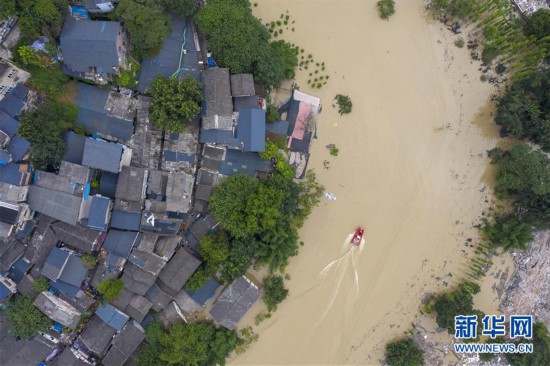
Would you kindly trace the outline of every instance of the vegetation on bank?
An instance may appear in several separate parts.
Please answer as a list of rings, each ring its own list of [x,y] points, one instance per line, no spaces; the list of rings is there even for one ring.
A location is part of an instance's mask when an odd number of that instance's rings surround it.
[[[175,133],[182,132],[185,128],[185,124],[195,119],[199,114],[201,110],[201,101],[203,100],[202,89],[202,83],[189,76],[180,81],[175,78],[168,78],[159,76],[151,81],[152,88],[148,91],[153,98],[151,105],[151,110],[149,116],[151,122],[159,128],[165,130]]]
[[[225,358],[238,346],[242,343],[235,332],[224,328],[218,328],[211,322],[202,321],[197,323],[172,325],[168,330],[164,330],[160,323],[153,323],[147,327],[146,332],[147,344],[139,354],[139,364],[144,366],[169,365],[225,365]]]
[[[424,366],[424,353],[414,342],[410,337],[405,337],[405,338],[391,342],[386,345],[386,363],[390,366]]]
[[[278,304],[285,300],[289,294],[289,290],[284,286],[284,280],[282,276],[278,275],[270,275],[264,279],[263,284],[263,294],[262,298],[267,306],[269,312],[276,310]]]
[[[8,330],[9,334],[16,337],[27,338],[41,331],[43,332],[47,331],[51,324],[51,322],[33,303],[33,299],[26,295],[16,294],[12,300],[9,303],[4,311],[4,314],[8,322]]]

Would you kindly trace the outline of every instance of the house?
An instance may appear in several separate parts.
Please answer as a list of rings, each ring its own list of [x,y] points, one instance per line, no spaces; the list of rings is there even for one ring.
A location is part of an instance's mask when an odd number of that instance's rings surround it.
[[[4,274],[8,273],[16,262],[23,256],[25,252],[25,248],[24,244],[20,241],[11,237],[0,240],[0,274]]]
[[[204,116],[231,116],[233,112],[232,96],[231,93],[229,68],[209,68],[202,72],[203,85],[204,91],[203,91],[205,102],[205,111]]]
[[[204,307],[206,303],[209,299],[213,298],[216,292],[222,285],[213,279],[211,277],[202,287],[195,291],[186,291],[189,296],[198,304],[203,307]]]
[[[0,111],[4,112],[9,116],[17,120],[22,112],[26,106],[24,102],[11,94],[6,94],[4,98],[0,100]]]
[[[144,202],[146,191],[147,180],[148,174],[148,170],[141,168],[129,167],[125,166],[121,170],[118,177],[118,181],[115,196],[116,198],[114,208],[117,210],[132,212],[141,212]]]
[[[166,262],[172,257],[175,252],[181,241],[181,237],[175,236],[160,236],[153,234],[148,233],[144,233],[141,241],[137,249],[139,252],[147,254],[153,254],[157,257],[160,258]],[[150,260],[150,258],[143,258],[144,261]],[[135,254],[140,256],[143,254]]]
[[[145,297],[138,294],[135,294],[130,301],[125,310],[128,315],[135,320],[140,323],[144,320],[145,316],[147,315],[153,304],[150,300]]]
[[[194,176],[184,173],[172,173],[168,175],[166,190],[166,211],[181,213],[187,213],[191,207],[191,202],[194,183]]]
[[[10,141],[9,145],[6,147],[6,151],[11,155],[11,162],[19,162],[26,159],[28,157],[28,153],[30,149],[30,142],[24,138],[17,135],[15,135]]]
[[[550,9],[550,4],[548,3],[543,0],[513,0],[514,5],[515,5],[520,12],[525,15],[531,15],[540,9]]]
[[[117,333],[117,329],[110,326],[97,315],[93,316],[87,324],[85,329],[78,337],[77,343],[81,344],[92,353],[100,356],[105,352],[113,337]]]
[[[171,301],[165,309],[158,313],[156,317],[158,321],[162,323],[165,328],[167,328],[175,324],[186,322],[186,319],[182,311],[175,301]]]
[[[80,292],[80,288],[88,270],[84,265],[80,257],[76,256],[74,253],[60,248],[54,247],[51,251],[42,269],[41,274],[51,280],[50,285],[60,291],[74,297]]]
[[[34,213],[26,203],[11,203],[0,200],[0,237],[6,237],[10,236],[19,230],[23,229],[27,221],[31,220]]]
[[[29,166],[26,164],[18,164],[12,163],[5,165],[0,165],[0,182],[8,183],[14,185],[19,186],[23,186],[28,184],[30,180],[31,174],[28,170],[29,170]]]
[[[233,281],[223,292],[211,309],[210,314],[217,323],[231,330],[235,328],[237,324],[250,308],[257,300],[260,296],[260,292],[257,286],[253,284],[250,280],[243,276]]]
[[[110,253],[106,260],[106,263],[114,267],[123,265],[123,264],[128,257],[133,247],[138,245],[141,239],[141,233],[137,232],[126,231],[110,230],[108,233],[103,245],[102,249]]]
[[[52,191],[60,192],[76,196],[80,198],[84,196],[86,187],[82,184],[78,184],[72,181],[69,177],[65,176],[42,171],[36,171],[33,183],[37,187]]]
[[[18,186],[4,182],[0,182],[0,200],[8,202],[17,203],[25,202],[27,199],[29,187],[27,186]]]
[[[32,264],[26,259],[22,257],[25,249],[21,248],[21,254],[16,255],[21,257],[16,260],[11,267],[8,273],[8,277],[14,281],[15,283],[19,284],[32,267]]]
[[[128,315],[117,309],[111,305],[104,303],[98,307],[95,313],[96,315],[112,328],[118,331],[120,331],[128,321],[129,319]]]
[[[2,60],[0,63],[0,101],[6,96],[12,94],[16,99],[23,100],[27,97],[23,90],[26,88],[23,84],[30,78],[30,74],[23,70],[6,61]],[[0,26],[0,44],[2,40],[2,32],[7,29],[12,29],[10,28]],[[10,20],[16,21],[17,17]],[[1,24],[7,25],[4,21]],[[21,88],[20,91],[16,89]]]
[[[118,174],[121,168],[121,161],[124,148],[123,145],[112,143],[98,139],[87,138],[85,141],[82,159],[82,165],[92,168],[109,172],[111,173]]]
[[[87,212],[83,213],[81,211],[81,218],[80,220],[81,224],[92,229],[102,231],[106,231],[108,227],[112,205],[112,201],[108,198],[100,195],[96,195],[83,202],[83,207],[86,203]]]
[[[81,165],[82,163],[84,153],[84,149],[87,138],[85,136],[74,133],[76,132],[69,131],[64,134],[63,139],[66,145],[65,152],[63,157],[63,161],[65,161],[76,164]]]
[[[134,129],[133,122],[136,110],[132,105],[132,99],[130,91],[124,93],[106,90],[98,87],[79,82],[74,101],[79,108],[77,123],[85,127],[85,129],[104,138],[111,140],[127,140],[131,139]]]
[[[148,292],[147,291],[146,297],[152,304],[152,309],[158,312],[166,308],[172,299],[172,297],[163,291],[154,283]]]
[[[16,134],[20,126],[18,122],[12,117],[5,112],[0,109],[0,148],[4,148],[8,145],[10,141]]]
[[[46,189],[39,186],[34,185],[29,187],[28,204],[31,209],[71,225],[76,225],[79,217],[80,209],[82,198],[68,193]]]
[[[248,152],[244,152],[228,149],[225,156],[225,160],[220,163],[219,173],[227,176],[231,176],[237,174],[244,174],[256,177],[262,172],[266,173],[270,172],[272,167],[270,161],[262,158],[256,153]]]
[[[99,249],[104,238],[103,233],[100,232],[81,225],[71,225],[64,222],[54,221],[49,224],[49,231],[55,232],[55,240],[64,244],[65,245],[75,249],[82,253],[90,253]]]
[[[69,18],[65,21],[60,37],[60,45],[59,50],[62,56],[62,71],[68,75],[92,80],[103,83],[112,75],[118,74],[120,68],[124,67],[126,62],[125,47],[126,42],[124,33],[119,22],[107,21],[100,21],[78,20]]]
[[[200,265],[202,261],[193,255],[187,248],[183,247],[175,254],[161,272],[156,283],[163,291],[172,296],[175,296],[180,291],[191,276],[197,269]]]
[[[135,293],[143,296],[147,294],[147,293],[155,282],[157,280],[158,274],[152,273],[143,269],[129,261],[124,268],[122,279],[124,283],[126,289]]]
[[[189,125],[184,132],[178,133],[171,133],[166,135],[163,144],[164,149],[161,169],[170,172],[184,172],[193,175],[195,174],[196,156],[199,138],[199,127],[195,125]]]
[[[76,328],[82,314],[74,307],[65,301],[47,291],[42,291],[34,301],[34,305],[46,315],[50,319],[61,324],[66,327]]]
[[[113,228],[124,230],[138,231],[140,230],[141,216],[141,212],[130,212],[119,210],[114,209],[112,212],[110,226]]]
[[[173,219],[165,216],[165,215],[145,210],[142,214],[140,227],[140,231],[146,233],[150,233],[163,236],[170,236],[177,235],[180,230],[183,220],[179,219]]]
[[[116,189],[118,182],[118,174],[111,173],[107,172],[102,172],[100,180],[100,194],[111,199],[115,199]]]
[[[255,95],[254,79],[252,74],[235,74],[230,76],[231,88],[231,93],[232,97],[246,97]]]
[[[174,298],[174,301],[184,313],[188,315],[192,315],[197,312],[204,311],[203,307],[194,300],[189,295],[183,288]]]
[[[145,333],[143,328],[137,322],[133,321],[125,325],[121,332],[113,339],[111,346],[102,362],[103,366],[122,366],[124,364],[145,338]]]
[[[116,1],[106,0],[83,0],[83,4],[86,10],[91,13],[106,13],[110,12],[114,10],[114,4],[112,4]]]
[[[16,285],[12,280],[7,277],[5,277],[0,275],[0,304],[2,304],[6,302],[10,299],[12,295],[16,293]]]

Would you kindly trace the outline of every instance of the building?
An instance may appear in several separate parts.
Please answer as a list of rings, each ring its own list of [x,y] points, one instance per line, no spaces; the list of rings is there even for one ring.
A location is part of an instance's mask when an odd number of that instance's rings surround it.
[[[150,300],[143,296],[136,293],[131,299],[129,303],[125,309],[125,311],[129,316],[135,320],[140,323],[144,320],[145,316],[147,315],[153,304]]]
[[[104,366],[122,366],[124,364],[145,338],[145,333],[143,328],[137,322],[133,321],[127,324],[118,335],[116,335],[111,344],[111,346],[102,362]]]
[[[6,61],[2,60],[0,63],[0,101],[6,96],[12,94],[17,100],[25,100],[29,90],[23,86],[30,76],[30,74],[18,68],[14,65]],[[2,30],[7,29],[0,26],[0,44],[1,42],[1,36]],[[15,90],[21,86],[22,88],[15,93]]]
[[[157,284],[161,290],[174,297],[183,287],[188,280],[200,265],[202,261],[193,255],[187,248],[183,247],[175,254],[161,272],[157,280]]]
[[[139,231],[141,224],[141,212],[130,212],[119,210],[114,209],[112,212],[110,226],[113,228],[124,230]]]
[[[99,195],[95,195],[90,199],[83,202],[83,207],[85,203],[86,208],[84,213],[81,209],[81,218],[80,220],[81,224],[92,229],[102,231],[106,231],[110,220],[110,214],[112,207],[112,202],[109,198]]]
[[[82,198],[65,192],[55,191],[34,185],[29,187],[28,204],[31,209],[71,225],[76,225],[79,217]]]
[[[97,308],[95,314],[109,326],[117,331],[120,331],[128,321],[129,319],[128,315],[117,309],[111,305],[104,303]]]
[[[246,97],[255,95],[255,91],[253,75],[251,74],[235,74],[230,76],[231,88],[231,93],[232,97]]]
[[[31,175],[28,164],[19,164],[11,163],[6,165],[0,165],[0,182],[2,182],[18,186],[23,186],[28,184],[30,180]]]
[[[106,13],[110,12],[114,10],[114,3],[117,1],[105,0],[83,0],[82,3],[86,10],[91,13]]]
[[[77,343],[82,345],[92,353],[99,356],[103,355],[110,343],[113,337],[117,332],[117,330],[109,325],[97,315],[93,316],[87,324],[85,329],[78,337]]]
[[[20,241],[12,237],[4,238],[5,239],[0,240],[0,274],[7,274],[9,275],[12,268],[21,258],[25,252],[25,245]]]
[[[70,296],[74,297],[79,294],[82,283],[86,276],[88,270],[84,265],[80,257],[72,252],[60,248],[54,247],[51,251],[42,269],[41,274],[49,279],[50,279],[50,285],[60,291]]]
[[[68,75],[91,80],[105,84],[112,75],[118,75],[119,69],[126,66],[126,37],[119,22],[101,21],[77,20],[67,17],[60,36],[60,46],[59,50],[62,56],[63,70]]]
[[[146,191],[148,173],[147,169],[124,166],[119,173],[117,187],[115,195],[116,198],[114,208],[118,210],[130,212],[140,212],[143,208]]]
[[[202,72],[203,85],[204,89],[205,110],[202,116],[232,116],[233,112],[233,108],[231,90],[229,69],[225,68],[209,68]]]
[[[122,159],[125,148],[123,145],[112,143],[99,139],[86,138],[85,140],[82,158],[82,165],[92,168],[116,174],[118,174],[121,168]]]
[[[186,213],[190,210],[192,201],[192,196],[194,184],[194,176],[186,173],[172,173],[167,176],[166,195],[166,211],[178,213]]]
[[[85,129],[106,139],[111,140],[131,140],[134,129],[133,122],[136,112],[130,90],[123,92],[111,91],[79,82],[75,98],[75,103],[79,108],[77,123],[85,127]]]
[[[17,287],[15,283],[10,279],[6,277],[0,275],[0,304],[2,304],[6,302],[10,299],[12,295],[16,293],[16,289]]]
[[[545,0],[513,0],[513,2],[517,8],[522,14],[527,15],[531,15],[540,9],[550,9],[550,3]]]
[[[26,203],[12,203],[0,200],[0,237],[7,238],[19,230],[22,230],[28,221],[32,219],[34,213]]]
[[[260,292],[257,286],[253,284],[250,280],[243,276],[233,281],[223,292],[211,309],[210,314],[217,323],[229,329],[234,329],[238,323],[250,308],[257,300],[260,296]]]
[[[82,314],[74,307],[65,301],[47,291],[42,291],[34,301],[34,305],[52,320],[61,324],[66,327],[69,327],[75,329],[79,321]]]
[[[110,266],[117,268],[122,268],[133,247],[139,245],[142,233],[128,231],[110,230],[108,233],[103,245],[102,249],[108,252],[108,255],[105,261]]]

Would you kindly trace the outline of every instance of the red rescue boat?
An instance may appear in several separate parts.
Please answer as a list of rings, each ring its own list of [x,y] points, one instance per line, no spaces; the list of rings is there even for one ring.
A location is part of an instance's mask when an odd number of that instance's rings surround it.
[[[350,242],[351,244],[359,246],[363,238],[364,234],[364,230],[362,227],[358,227],[354,233],[354,234]]]

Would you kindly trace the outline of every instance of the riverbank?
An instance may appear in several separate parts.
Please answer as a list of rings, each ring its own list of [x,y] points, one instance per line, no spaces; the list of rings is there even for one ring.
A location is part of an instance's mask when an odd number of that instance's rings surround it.
[[[395,15],[387,22],[378,18],[374,1],[323,2],[259,1],[255,13],[265,22],[276,20],[287,10],[295,23],[282,37],[312,53],[315,61],[324,62],[331,80],[321,89],[308,89],[308,71],[298,71],[297,82],[303,91],[319,96],[325,103],[318,122],[318,139],[314,142],[310,164],[326,189],[337,197],[336,201],[323,200],[300,232],[304,245],[288,267],[290,296],[270,318],[256,328],[261,338],[245,353],[231,361],[236,364],[330,364],[379,364],[386,341],[404,333],[418,314],[424,292],[443,290],[456,283],[465,270],[478,231],[472,226],[491,203],[491,170],[485,153],[498,142],[497,130],[491,119],[492,108],[488,100],[496,87],[479,80],[479,63],[471,60],[468,50],[454,45],[457,36],[427,16],[422,1],[400,2]],[[358,224],[366,227],[366,245],[361,250],[347,253],[346,238]],[[340,117],[330,104],[337,93],[348,94],[354,103],[352,115]],[[244,325],[253,324],[254,315],[264,306],[258,303],[244,321]],[[325,144],[335,144],[339,150],[338,157],[331,157]],[[324,160],[331,162],[329,170],[323,167]]]

